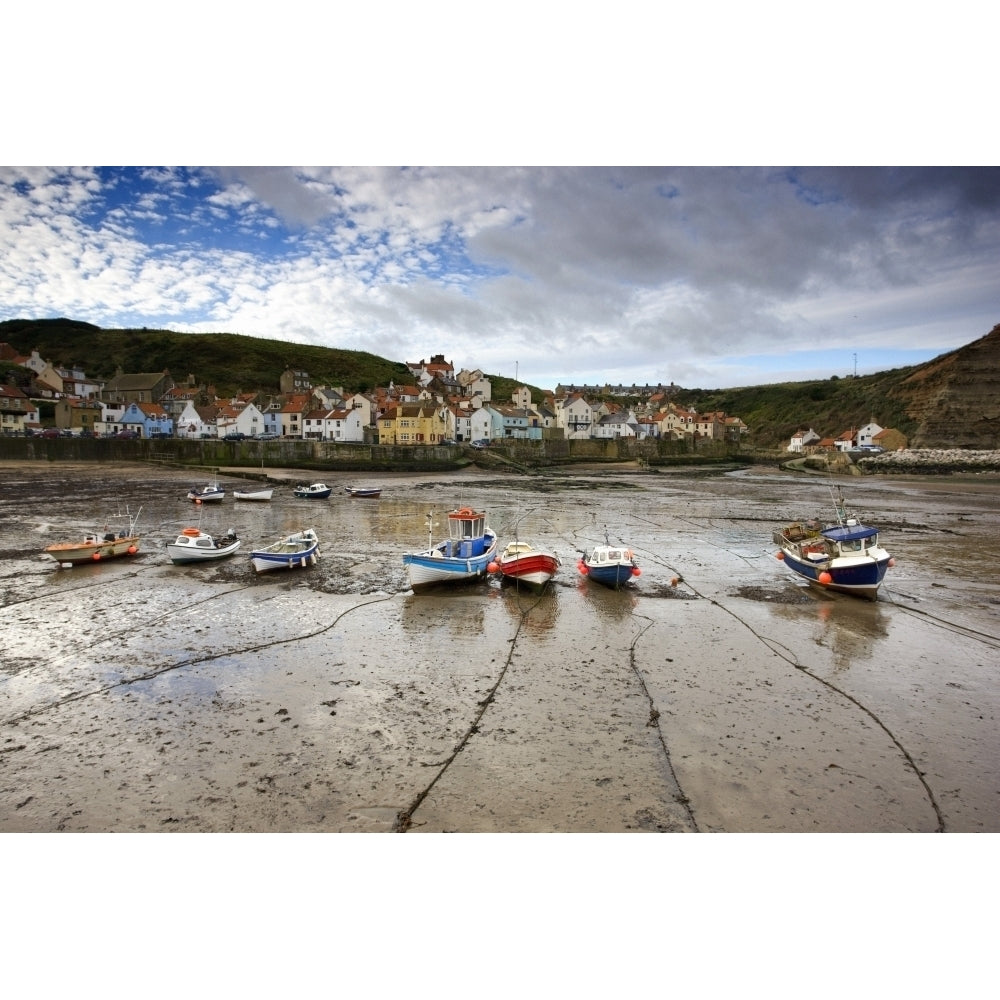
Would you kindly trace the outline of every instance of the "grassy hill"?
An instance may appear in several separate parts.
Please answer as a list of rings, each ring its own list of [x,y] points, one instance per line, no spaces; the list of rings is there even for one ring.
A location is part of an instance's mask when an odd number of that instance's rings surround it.
[[[861,427],[873,420],[883,427],[897,429],[910,438],[916,433],[919,421],[907,412],[906,398],[888,396],[915,368],[902,368],[867,376],[841,378],[715,390],[681,390],[676,397],[677,404],[701,412],[722,411],[741,418],[751,431],[750,443],[762,447],[785,447],[796,430],[812,428],[823,437],[835,437],[848,429]]]
[[[307,371],[314,384],[342,386],[349,391],[366,392],[381,384],[412,384],[412,376],[404,363],[391,361],[367,352],[298,344],[234,334],[183,334],[170,331],[143,329],[103,329],[88,323],[66,319],[14,319],[0,322],[0,342],[7,342],[24,355],[36,348],[43,359],[60,366],[81,368],[89,377],[105,379],[112,377],[118,367],[130,373],[170,371],[175,382],[182,383],[191,373],[199,384],[214,385],[219,395],[226,398],[238,392],[259,390],[278,392],[280,374],[290,367]],[[512,379],[491,376],[495,399],[508,401],[517,383]],[[535,388],[535,399],[541,399],[542,391]]]

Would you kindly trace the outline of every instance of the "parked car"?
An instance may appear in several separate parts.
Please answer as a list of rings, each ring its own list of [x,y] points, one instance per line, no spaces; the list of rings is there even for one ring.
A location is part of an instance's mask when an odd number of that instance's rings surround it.
[[[471,447],[477,449],[484,449],[489,447],[490,443],[489,439],[479,439],[471,442]]]
[[[129,430],[122,430],[115,435],[116,438],[121,439],[128,439],[137,438],[139,435],[135,431]]]
[[[41,430],[41,436],[44,438],[57,438],[61,436],[61,431],[57,428],[49,427]]]
[[[261,433],[256,436],[256,440],[262,440],[262,441],[278,439],[279,435],[275,433]]]
[[[230,432],[225,435],[224,440],[243,440],[247,437],[243,432]]]

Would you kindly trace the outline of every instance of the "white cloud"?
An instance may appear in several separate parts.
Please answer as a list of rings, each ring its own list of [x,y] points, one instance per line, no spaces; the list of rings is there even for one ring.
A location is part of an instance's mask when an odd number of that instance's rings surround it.
[[[0,316],[66,315],[109,326],[163,326],[191,332],[221,330],[373,351],[398,360],[444,352],[460,365],[513,374],[545,387],[560,381],[695,381],[703,386],[763,382],[786,377],[818,345],[847,353],[925,350],[929,356],[978,338],[1000,320],[1000,181],[998,170],[925,170],[618,168],[353,168],[98,169],[0,168]]]

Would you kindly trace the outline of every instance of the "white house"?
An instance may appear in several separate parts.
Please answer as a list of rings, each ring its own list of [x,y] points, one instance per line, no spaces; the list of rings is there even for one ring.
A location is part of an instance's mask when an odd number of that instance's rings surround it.
[[[856,443],[859,447],[872,445],[876,443],[874,438],[885,429],[873,421],[858,430],[856,438]]]
[[[633,438],[638,436],[638,422],[632,410],[622,410],[601,417],[593,427],[593,437],[598,438],[608,439],[617,438]]]
[[[805,430],[801,429],[797,430],[792,436],[786,451],[798,453],[803,451],[805,447],[816,444],[821,440],[820,436],[811,428]]]
[[[591,405],[579,393],[564,398],[556,410],[558,426],[562,428],[566,438],[589,438],[594,417]]]

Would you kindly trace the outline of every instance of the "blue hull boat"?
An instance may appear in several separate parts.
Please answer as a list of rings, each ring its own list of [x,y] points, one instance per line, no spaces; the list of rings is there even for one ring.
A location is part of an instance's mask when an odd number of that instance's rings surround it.
[[[777,557],[795,574],[818,588],[840,592],[874,600],[888,568],[894,565],[893,557],[880,545],[878,529],[861,523],[848,513],[845,500],[839,496],[835,502],[837,522],[822,528],[817,520],[793,523],[775,532],[772,538],[779,547]]]

